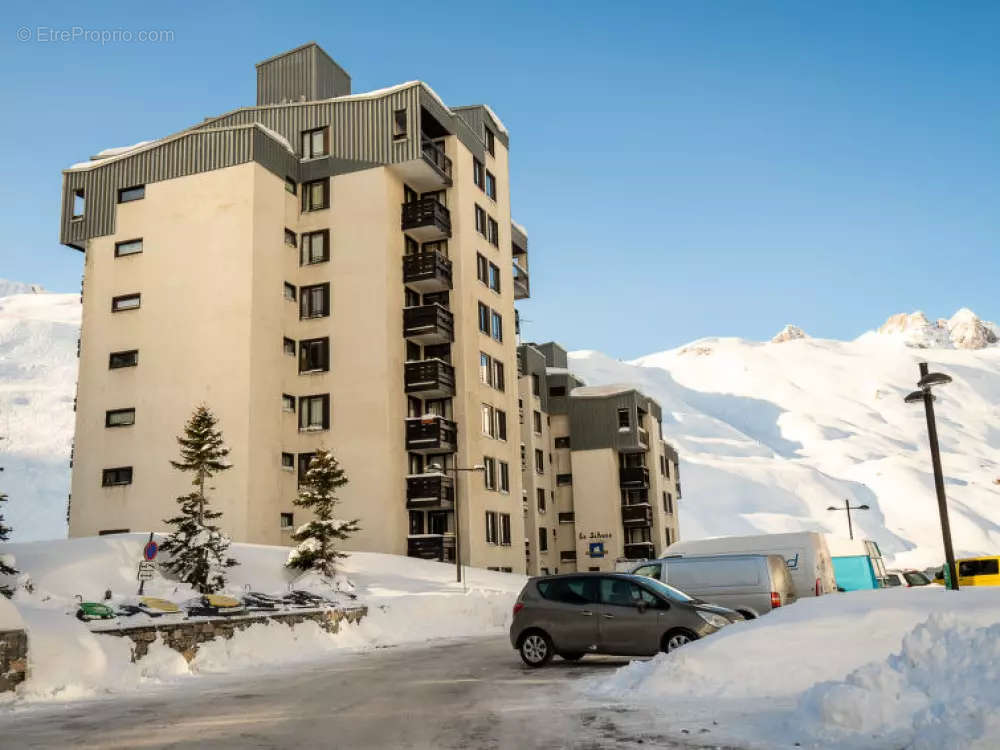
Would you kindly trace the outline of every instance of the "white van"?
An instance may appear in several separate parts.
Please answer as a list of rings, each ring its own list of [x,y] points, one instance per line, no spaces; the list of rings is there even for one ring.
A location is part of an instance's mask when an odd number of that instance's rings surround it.
[[[814,532],[789,533],[733,537],[720,537],[679,541],[668,547],[663,556],[679,555],[683,556],[733,554],[780,554],[785,561],[795,587],[796,594],[799,598],[837,592],[837,586],[831,557],[823,534]]]

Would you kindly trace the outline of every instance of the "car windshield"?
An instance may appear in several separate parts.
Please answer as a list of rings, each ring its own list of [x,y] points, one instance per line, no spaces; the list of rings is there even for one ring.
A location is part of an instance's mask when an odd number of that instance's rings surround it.
[[[910,586],[918,586],[927,585],[931,582],[924,574],[916,571],[912,571],[910,572],[905,572],[904,576]]]
[[[694,603],[696,600],[683,592],[656,579],[647,578],[643,580],[643,585],[651,589],[662,596],[672,601]]]

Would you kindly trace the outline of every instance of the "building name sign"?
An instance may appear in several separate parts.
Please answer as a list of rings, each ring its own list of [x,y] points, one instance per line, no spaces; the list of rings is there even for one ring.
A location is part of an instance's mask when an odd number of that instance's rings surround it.
[[[598,540],[611,539],[613,535],[609,531],[608,533],[602,532],[589,532],[589,534],[585,532],[579,532],[579,540],[587,540],[585,539]]]

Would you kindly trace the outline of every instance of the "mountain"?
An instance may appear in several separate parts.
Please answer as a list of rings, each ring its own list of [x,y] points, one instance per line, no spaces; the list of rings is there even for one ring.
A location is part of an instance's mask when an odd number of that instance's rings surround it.
[[[711,338],[625,363],[590,350],[570,353],[570,369],[590,384],[632,382],[662,404],[664,436],[680,450],[683,499],[680,504],[681,537],[778,532],[811,529],[847,536],[845,511],[827,511],[828,506],[868,504],[871,510],[851,513],[858,535],[873,539],[901,565],[925,566],[941,562],[943,553],[923,408],[903,403],[904,396],[915,389],[921,360],[955,379],[937,390],[936,412],[954,543],[959,555],[1000,551],[1000,348],[988,333],[996,328],[963,309],[949,321],[931,325],[921,313],[891,317],[887,324],[850,342],[808,338],[784,331],[768,344],[733,338]]]

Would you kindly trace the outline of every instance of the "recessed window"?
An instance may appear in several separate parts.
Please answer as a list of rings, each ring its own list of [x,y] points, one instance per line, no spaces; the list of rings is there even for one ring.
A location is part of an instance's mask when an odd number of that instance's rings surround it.
[[[502,363],[496,360],[493,360],[493,376],[492,383],[493,387],[502,392],[505,390],[505,386],[504,367]]]
[[[540,379],[539,374],[535,373],[531,373],[531,381],[532,393],[535,397],[540,395]]]
[[[281,468],[288,471],[294,470],[294,454],[285,452],[281,452]]]
[[[283,530],[287,530],[291,529],[294,525],[294,517],[293,513],[287,512],[281,512],[280,515],[280,528]]]
[[[329,370],[329,337],[299,341],[299,373],[327,371]]]
[[[495,411],[496,419],[496,426],[495,435],[497,439],[504,441],[507,439],[507,427],[506,412],[497,408]]]
[[[475,227],[476,231],[485,237],[487,232],[486,223],[486,213],[480,206],[476,205],[475,208]]]
[[[494,511],[486,511],[485,515],[486,525],[486,543],[496,545],[499,539],[497,513]]]
[[[300,292],[300,319],[307,319],[328,316],[330,312],[329,299],[330,283],[318,284],[320,285],[302,286]]]
[[[630,410],[626,408],[617,410],[618,425],[620,429],[625,428],[629,428],[631,423],[630,420]]]
[[[541,527],[538,529],[539,535],[539,552],[546,552],[548,549],[548,531],[546,527]]]
[[[477,279],[484,284],[489,284],[489,263],[483,255],[477,253],[476,259],[477,261]]]
[[[554,441],[554,447],[557,449],[570,449],[570,439],[567,435],[562,437],[556,437]]]
[[[489,307],[480,302],[478,305],[478,323],[480,332],[489,335],[490,331],[490,311]]]
[[[488,276],[488,286],[495,292],[500,293],[501,289],[500,268],[493,263],[489,263]]]
[[[567,486],[572,485],[572,474],[556,474],[556,482],[557,486]]]
[[[491,490],[496,490],[496,459],[492,457],[484,457],[484,484],[486,489]]]
[[[549,397],[566,397],[566,386],[554,386],[549,388]]]
[[[545,513],[546,509],[546,501],[545,490],[542,488],[537,488],[536,491],[537,508],[539,513]]]
[[[328,430],[330,425],[329,406],[329,393],[320,395],[304,396],[299,398],[299,429],[303,431]]]
[[[485,353],[481,352],[480,359],[480,379],[482,383],[492,385],[491,381],[492,375],[492,358]]]
[[[481,404],[481,421],[483,434],[487,435],[496,438],[495,425],[495,410],[493,406],[486,404]]]
[[[498,223],[490,217],[487,218],[486,236],[489,242],[495,246],[499,247],[499,232]]]
[[[112,312],[124,311],[138,309],[140,306],[140,293],[134,293],[134,294],[124,295],[114,297],[112,301]]]
[[[283,350],[284,354],[289,355],[294,357],[296,353],[296,347],[295,342],[292,338],[284,337],[283,340]]]
[[[315,453],[298,453],[298,482],[300,485],[304,483],[311,462],[315,455]]]
[[[295,397],[289,394],[282,394],[282,409],[284,412],[295,413],[296,401]]]
[[[495,176],[487,170],[485,173],[485,191],[488,196],[495,201],[497,197],[497,184]]]
[[[138,350],[128,350],[126,351],[112,352],[109,357],[109,369],[114,369],[126,367],[132,367],[137,366],[138,360]]]
[[[510,514],[502,514],[499,515],[500,525],[500,537],[499,542],[501,546],[511,546],[511,519]],[[505,567],[501,568],[501,572],[512,572],[510,567]]]
[[[502,316],[498,313],[494,311],[491,311],[491,335],[496,341],[501,342],[503,341],[503,333]]]
[[[493,156],[495,156],[495,135],[491,129],[484,124],[484,141],[486,146],[486,150]]]
[[[328,155],[328,128],[325,127],[302,132],[302,158],[307,159],[316,158]]]
[[[480,189],[484,189],[484,165],[477,159],[473,156],[473,174],[474,182]]]
[[[118,427],[131,426],[135,424],[135,408],[126,408],[106,411],[106,416],[105,427]]]
[[[507,462],[499,461],[498,466],[499,490],[502,492],[509,493],[510,489],[509,470],[509,466]]]
[[[534,456],[535,470],[537,474],[544,474],[544,455],[543,451],[539,449],[535,449]]]
[[[665,513],[669,514],[673,514],[673,506],[672,495],[668,492],[663,492],[663,508]]]
[[[102,469],[102,486],[110,486],[127,485],[132,483],[133,475],[133,468],[130,466],[126,467],[121,467]]]
[[[286,191],[293,195],[297,194],[297,185],[295,181],[290,177],[286,176],[285,181],[285,187]]]
[[[396,109],[393,114],[393,139],[399,139],[407,137],[408,127],[407,109]]]
[[[285,227],[284,232],[284,241],[286,245],[293,247],[297,247],[297,237],[295,232]]]
[[[74,190],[73,194],[72,219],[78,219],[84,217],[85,207],[85,194],[83,188]]]
[[[307,212],[329,208],[329,178],[303,183],[302,200],[302,211]]]
[[[327,261],[329,260],[329,229],[316,232],[308,233],[303,233],[300,254],[300,265],[305,266]]]
[[[145,195],[145,185],[140,185],[121,189],[118,192],[118,203],[124,203],[143,199]]]
[[[283,288],[284,290],[284,299],[291,301],[296,301],[296,286],[288,282],[284,282]]]
[[[141,238],[119,242],[115,244],[115,256],[120,257],[142,253],[143,249],[143,242]]]
[[[533,430],[535,434],[540,435],[542,432],[542,424],[541,413],[538,411],[533,411]]]

